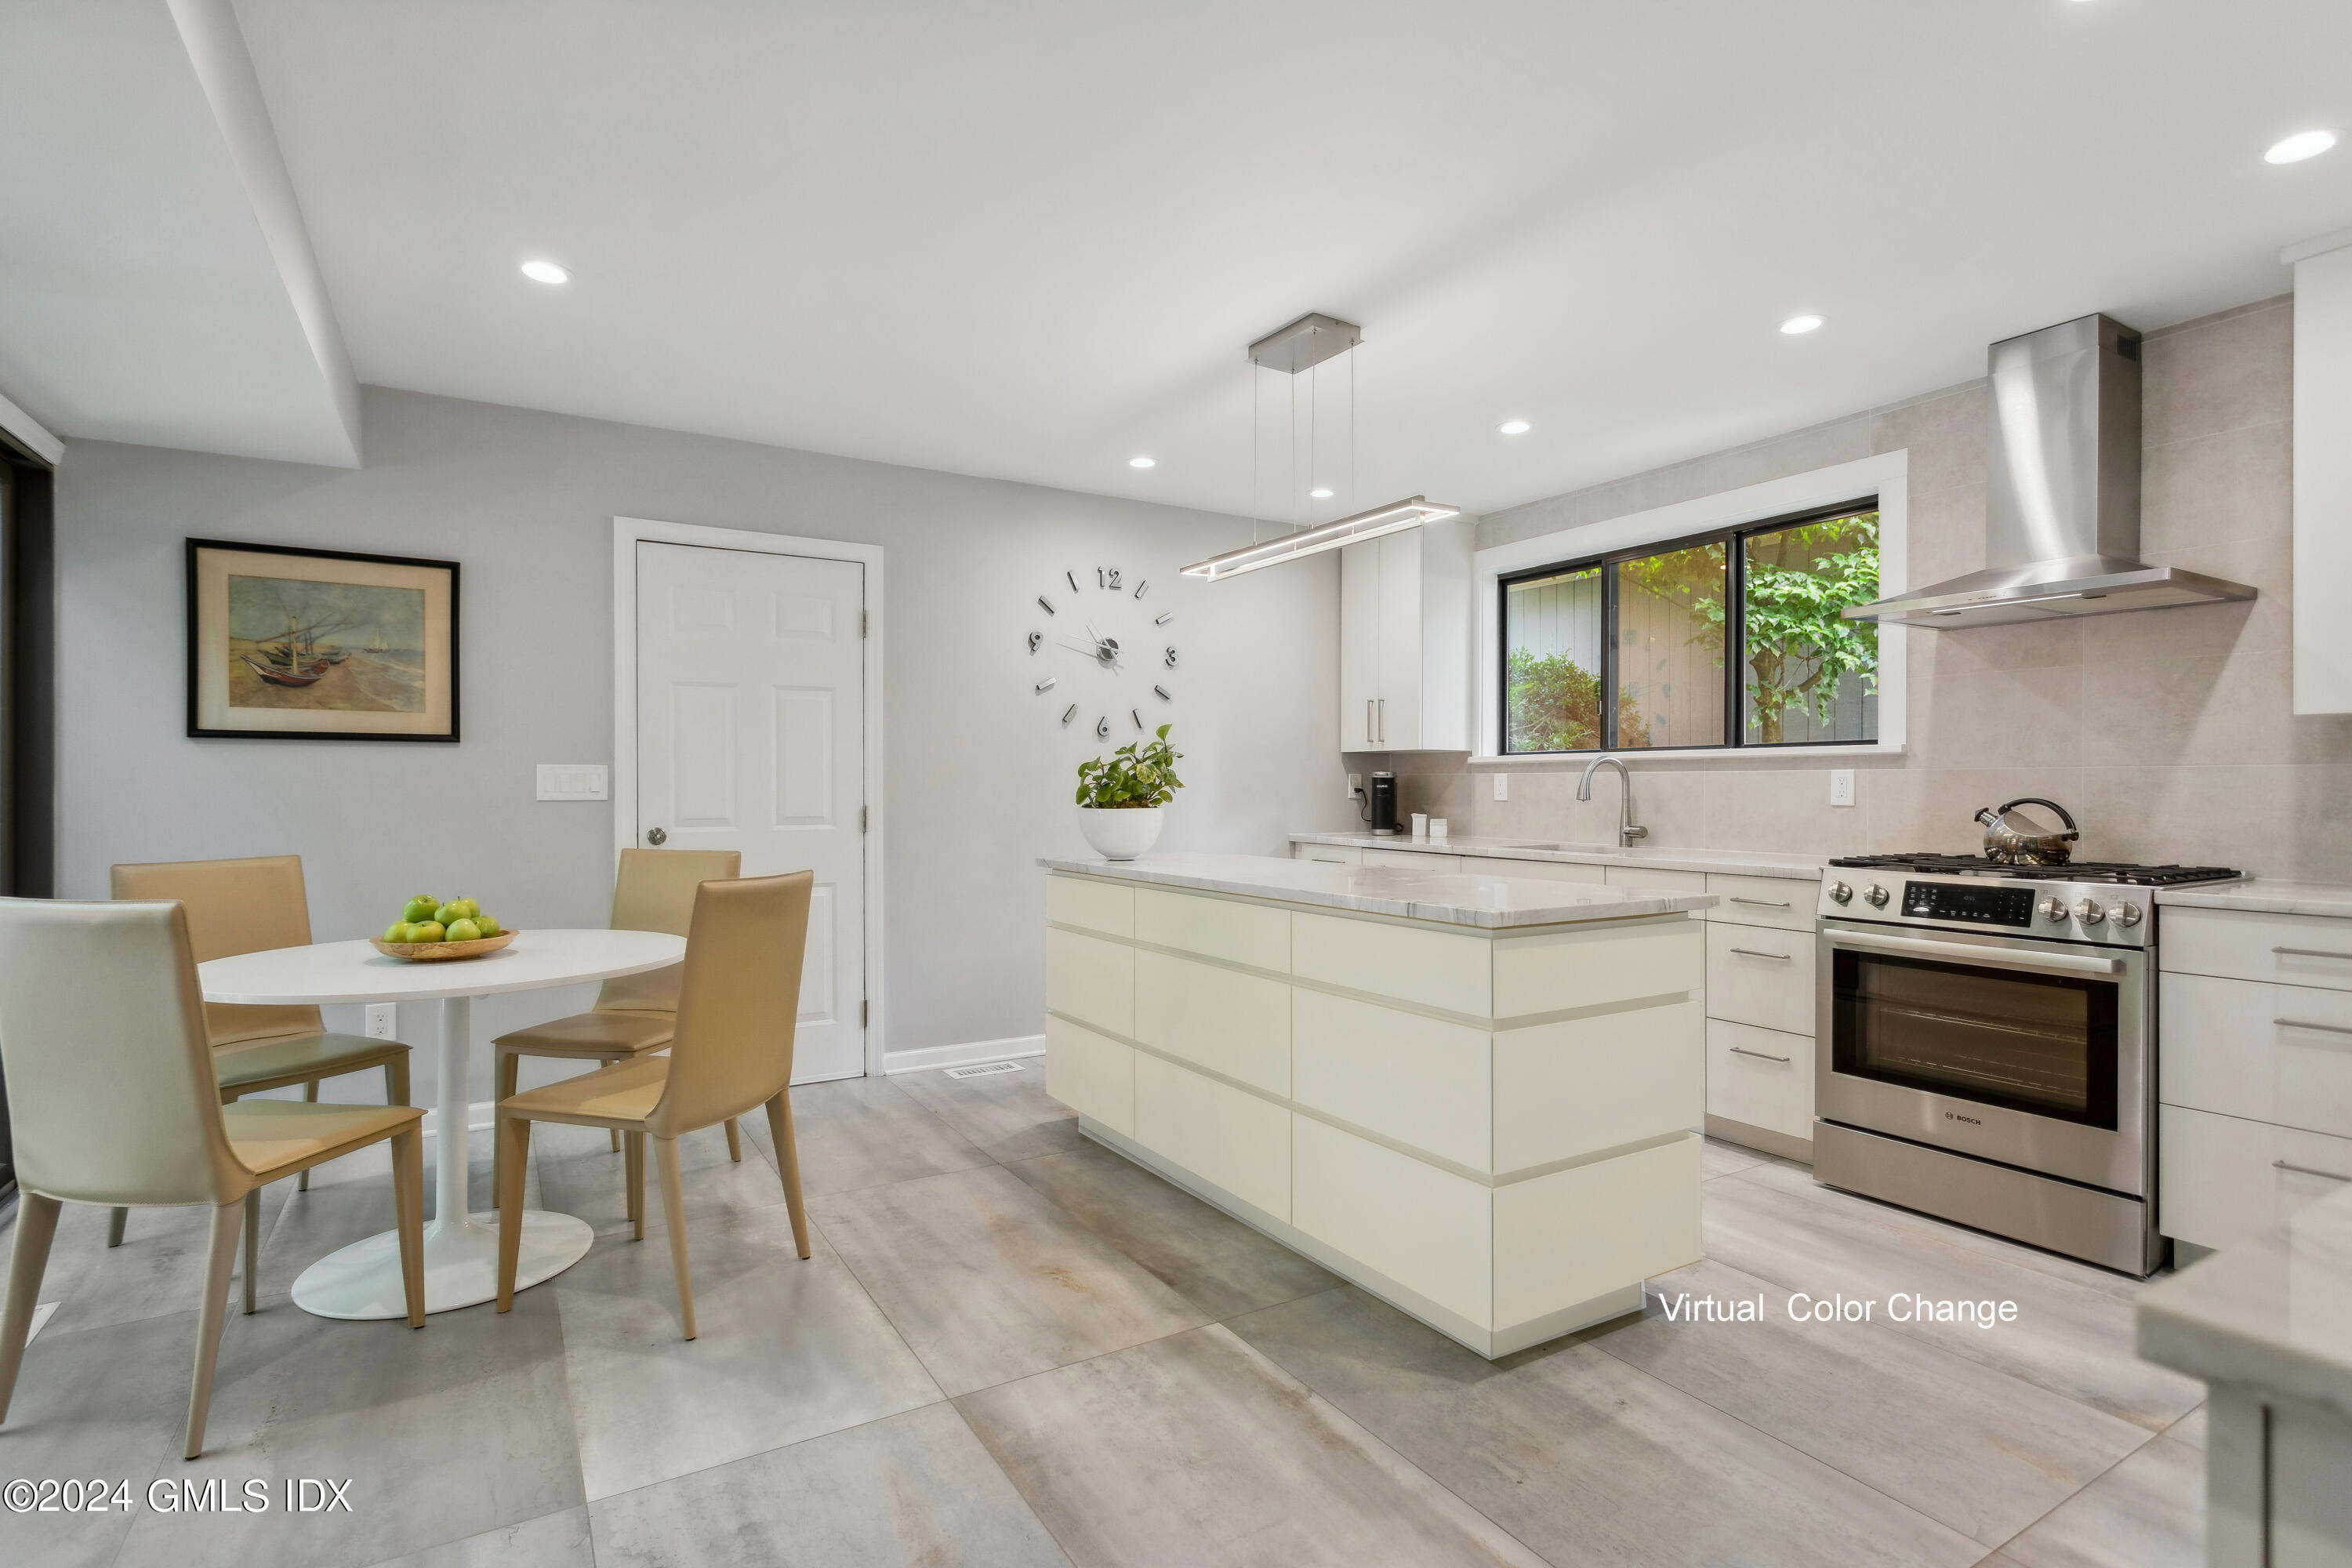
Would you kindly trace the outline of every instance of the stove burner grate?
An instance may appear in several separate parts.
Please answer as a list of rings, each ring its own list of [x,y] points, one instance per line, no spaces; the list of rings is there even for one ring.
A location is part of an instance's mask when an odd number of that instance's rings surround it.
[[[2234,879],[2242,873],[2225,868],[2076,861],[2056,866],[2017,866],[1994,862],[1983,857],[1925,852],[1848,857],[1830,860],[1830,866],[1853,868],[1908,870],[1931,875],[1975,876],[2000,879],[2111,884],[2154,887],[2179,886]]]

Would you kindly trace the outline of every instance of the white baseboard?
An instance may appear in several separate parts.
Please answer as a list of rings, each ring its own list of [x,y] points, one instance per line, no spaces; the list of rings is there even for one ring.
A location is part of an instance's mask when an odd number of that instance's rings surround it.
[[[888,1075],[941,1068],[982,1062],[1043,1056],[1045,1037],[1041,1034],[887,1052],[883,1056],[883,1073]]]

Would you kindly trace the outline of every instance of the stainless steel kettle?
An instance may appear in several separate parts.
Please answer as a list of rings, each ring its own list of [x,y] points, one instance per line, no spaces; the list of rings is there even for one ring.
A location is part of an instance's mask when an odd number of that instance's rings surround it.
[[[2080,831],[2074,820],[2063,805],[2042,797],[2020,797],[1998,806],[1980,809],[1973,819],[1985,826],[1984,852],[1988,858],[1998,863],[2025,866],[2056,866],[2067,863]],[[2065,824],[2063,831],[2053,830],[2024,816],[2011,816],[2016,807],[2027,805],[2046,806]]]

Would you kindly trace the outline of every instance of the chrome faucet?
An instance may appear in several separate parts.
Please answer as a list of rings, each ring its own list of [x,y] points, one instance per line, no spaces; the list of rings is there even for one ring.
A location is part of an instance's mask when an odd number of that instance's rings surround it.
[[[1614,766],[1621,775],[1621,822],[1618,834],[1621,847],[1629,847],[1648,836],[1649,828],[1633,824],[1631,818],[1631,794],[1630,774],[1622,760],[1614,755],[1601,755],[1594,759],[1584,771],[1577,794],[1577,800],[1588,803],[1591,798],[1591,784],[1594,773],[1604,764]]]

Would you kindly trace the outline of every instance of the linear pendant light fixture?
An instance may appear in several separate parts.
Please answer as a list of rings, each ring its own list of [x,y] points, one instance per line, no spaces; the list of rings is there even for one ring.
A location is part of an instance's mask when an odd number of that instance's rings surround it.
[[[1256,542],[1182,568],[1185,575],[1214,581],[1459,515],[1460,508],[1413,496],[1328,522],[1305,526],[1271,540]],[[1362,341],[1359,326],[1318,313],[1309,313],[1250,344],[1247,353],[1255,369],[1272,369],[1295,376],[1342,353],[1351,353]],[[1353,395],[1350,360],[1349,468],[1353,471]],[[1255,426],[1254,422],[1252,510],[1256,507]],[[1329,495],[1329,489],[1318,484],[1310,493],[1319,500]]]

